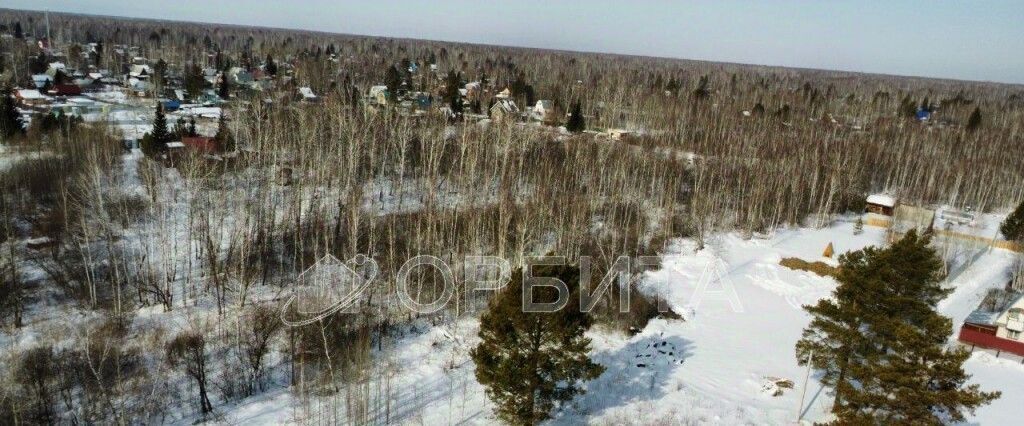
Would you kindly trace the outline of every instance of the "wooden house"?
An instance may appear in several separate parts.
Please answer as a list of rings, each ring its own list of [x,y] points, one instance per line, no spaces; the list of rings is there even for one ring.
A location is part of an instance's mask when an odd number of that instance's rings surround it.
[[[520,110],[512,99],[503,98],[498,100],[490,107],[490,118],[496,122],[510,122],[515,121],[519,116]]]
[[[958,340],[973,347],[980,347],[995,350],[999,353],[1007,352],[1024,357],[1024,293],[1001,290],[996,290],[989,293],[979,308],[970,314],[965,320],[959,332]]]
[[[865,211],[868,213],[872,213],[887,216],[894,216],[897,202],[896,198],[887,194],[871,194],[866,199],[866,206]]]
[[[199,152],[208,154],[218,152],[218,145],[215,138],[198,136],[199,137],[183,137],[181,141],[182,144],[189,149]]]

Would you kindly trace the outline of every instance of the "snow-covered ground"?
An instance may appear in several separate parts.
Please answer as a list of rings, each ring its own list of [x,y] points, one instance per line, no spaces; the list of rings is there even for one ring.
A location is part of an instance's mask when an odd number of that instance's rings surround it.
[[[831,242],[836,257],[848,251],[885,243],[885,229],[870,227],[855,235],[852,217],[843,217],[828,228],[779,230],[769,238],[744,240],[736,233],[715,235],[700,252],[692,240],[678,238],[662,256],[661,268],[644,275],[640,290],[662,296],[685,320],[654,320],[634,337],[598,328],[590,331],[593,359],[607,369],[600,377],[586,384],[588,393],[555,410],[553,424],[793,424],[799,417],[808,422],[827,421],[831,396],[812,374],[804,387],[806,370],[797,365],[793,347],[810,318],[801,307],[827,297],[836,285],[835,280],[779,266],[779,260],[788,257],[835,263],[821,255]],[[477,344],[478,319],[471,316],[434,326],[423,320],[403,330],[401,336],[373,355],[378,362],[370,386],[386,402],[372,408],[369,417],[373,423],[420,424],[496,424],[491,403],[476,380],[469,350]],[[1005,285],[1017,254],[970,243],[953,247],[937,242],[944,254],[953,260],[947,285],[955,290],[938,308],[953,320],[954,328],[978,305],[987,290]],[[339,420],[322,416],[344,410],[343,396],[301,398],[278,382],[265,393],[239,402],[217,404],[217,423],[236,424],[324,423]],[[965,366],[983,390],[1003,390],[1004,397],[980,409],[970,422],[982,424],[1016,424],[1020,414],[1019,395],[1024,394],[1024,368],[1019,359],[997,358],[991,353],[976,351]],[[166,228],[129,233],[124,240],[143,242],[148,231],[161,235],[155,241],[179,241],[186,229],[187,194],[172,190],[187,184],[165,186],[161,195]],[[396,190],[383,181],[364,190],[364,209],[399,212],[421,207],[413,186]],[[181,328],[213,307],[207,302],[165,313],[158,305],[140,309],[135,326]],[[146,194],[136,172],[140,155],[136,153],[123,156],[124,170],[117,189],[124,195]],[[18,336],[0,335],[0,348],[26,347],[40,334],[31,326]],[[493,201],[485,189],[483,196],[466,199],[448,194],[445,203],[476,205]],[[198,420],[186,410],[172,421],[187,425]],[[176,246],[141,246],[147,251],[186,250]],[[31,314],[34,323],[57,322],[54,318]],[[986,230],[1002,218],[985,215]],[[233,221],[221,222],[222,230],[233,230]],[[183,285],[175,300],[189,298]],[[781,381],[792,382],[793,388],[779,387]],[[955,344],[955,331],[950,329],[950,344]],[[169,171],[168,179],[182,179]]]
[[[782,267],[777,263],[784,257],[829,261],[820,256],[830,241],[838,254],[870,245],[884,245],[885,230],[869,227],[857,236],[849,219],[824,229],[783,229],[767,240],[744,240],[734,233],[716,236],[703,251],[695,252],[695,242],[679,239],[663,257],[662,268],[646,274],[642,290],[662,295],[686,320],[653,320],[640,334],[631,337],[599,329],[591,330],[593,359],[607,368],[603,375],[587,384],[587,394],[556,410],[552,424],[793,424],[799,416],[806,422],[827,421],[831,397],[812,373],[801,405],[806,370],[796,364],[793,347],[810,318],[800,307],[828,296],[836,284],[832,279]],[[425,325],[380,354],[392,369],[393,404],[387,420],[402,424],[495,424],[492,407],[475,378],[467,350],[477,343],[478,320],[469,317],[447,326],[431,327]],[[1015,424],[1021,412],[1017,395],[1024,393],[1024,367],[1019,361],[978,351],[968,360],[967,369],[984,390],[1003,390],[1004,397],[980,410],[970,422],[984,424]],[[1000,250],[978,250],[971,263],[947,283],[956,290],[939,308],[957,325],[976,306],[987,289],[1005,285],[1014,254]],[[287,393],[278,391],[232,407],[224,421],[249,424],[291,422],[301,418],[300,403]],[[776,383],[787,379],[795,385],[793,389],[780,388]],[[950,344],[955,342],[954,330],[950,330]]]

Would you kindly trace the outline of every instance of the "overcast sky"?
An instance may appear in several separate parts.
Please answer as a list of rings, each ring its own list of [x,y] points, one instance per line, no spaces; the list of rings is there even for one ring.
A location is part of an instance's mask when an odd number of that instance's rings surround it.
[[[4,0],[2,7],[291,28],[347,33],[672,57],[694,59],[964,79],[1024,83],[1024,0],[887,0],[784,0],[760,1],[720,0],[696,1],[606,0],[570,1],[404,0],[277,0]]]

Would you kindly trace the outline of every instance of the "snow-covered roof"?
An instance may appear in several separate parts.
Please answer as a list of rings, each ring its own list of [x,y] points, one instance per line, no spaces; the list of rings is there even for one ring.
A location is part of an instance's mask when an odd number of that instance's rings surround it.
[[[130,73],[128,73],[132,76],[139,76],[145,74],[152,74],[151,68],[147,65],[143,64],[136,64],[131,66]]]
[[[311,99],[316,98],[316,96],[313,92],[310,87],[301,87],[298,89],[300,93],[304,98]]]
[[[896,199],[892,196],[887,194],[872,194],[867,197],[866,201],[868,204],[872,204],[879,205],[887,207],[894,207],[896,203]]]
[[[1024,293],[1014,295],[994,310],[984,306],[980,307],[969,314],[965,319],[965,323],[981,325],[996,325],[1002,315],[1012,309],[1017,308],[1019,303],[1024,299]]]
[[[32,100],[47,99],[39,90],[31,89],[21,89],[17,91],[17,96],[23,99]]]
[[[175,141],[171,142],[167,142],[166,145],[167,148],[184,148],[185,146],[186,145],[182,142],[178,141]]]
[[[198,116],[206,118],[219,118],[222,112],[221,107],[208,107],[196,106],[182,105],[176,115],[187,116]]]
[[[492,108],[498,108],[503,111],[507,113],[517,113],[519,110],[516,104],[512,100],[504,98],[499,98],[496,102]]]

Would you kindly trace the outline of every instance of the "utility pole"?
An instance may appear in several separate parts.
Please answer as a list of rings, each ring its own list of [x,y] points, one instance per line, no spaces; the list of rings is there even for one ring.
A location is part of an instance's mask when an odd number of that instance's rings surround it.
[[[808,355],[807,363],[807,368],[806,372],[799,405],[798,410],[797,424],[800,424],[803,414],[804,404],[811,367],[814,351],[813,353],[813,349]]]

